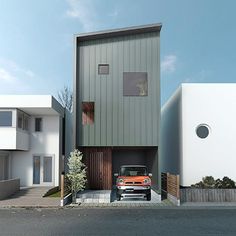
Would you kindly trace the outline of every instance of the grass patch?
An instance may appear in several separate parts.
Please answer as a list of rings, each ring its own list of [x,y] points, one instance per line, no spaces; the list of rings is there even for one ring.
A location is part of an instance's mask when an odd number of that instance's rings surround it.
[[[52,194],[47,196],[48,197],[59,197],[60,199],[61,195],[61,193],[62,192],[58,191]],[[67,194],[68,196],[68,193],[64,193],[64,198]]]
[[[46,197],[60,197],[61,196],[61,192],[59,191],[56,192]]]

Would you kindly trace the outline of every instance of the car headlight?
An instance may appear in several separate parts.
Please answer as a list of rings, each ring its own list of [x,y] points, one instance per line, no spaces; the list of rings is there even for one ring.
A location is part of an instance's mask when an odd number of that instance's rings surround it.
[[[144,181],[144,184],[150,184],[151,182],[150,178],[145,178],[147,179],[144,179],[143,183]]]
[[[124,184],[124,180],[122,178],[118,178],[117,180],[117,184],[120,185]]]

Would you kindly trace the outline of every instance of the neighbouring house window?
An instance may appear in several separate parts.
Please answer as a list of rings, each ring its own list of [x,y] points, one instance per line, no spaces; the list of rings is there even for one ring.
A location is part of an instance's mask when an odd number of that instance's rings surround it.
[[[24,113],[24,118],[23,129],[27,131],[29,130],[29,117],[25,114]]]
[[[0,111],[0,126],[5,127],[11,127],[12,125],[12,111]]]
[[[209,126],[204,124],[202,124],[198,126],[196,130],[196,133],[198,137],[202,139],[206,138],[209,134],[210,130],[209,132]]]
[[[98,67],[98,74],[103,75],[108,75],[109,73],[109,64],[99,64]]]
[[[148,78],[147,72],[123,72],[123,95],[126,96],[147,96],[148,94],[148,82],[147,78]]]
[[[29,121],[29,116],[25,113],[21,111],[18,111],[17,114],[17,126],[20,130],[21,129],[28,131],[29,129],[28,125]]]
[[[82,102],[82,124],[85,125],[89,125],[94,124],[94,102]]]
[[[41,132],[42,130],[42,118],[35,118],[35,131],[37,132]]]
[[[17,115],[18,114],[17,122],[18,126],[17,124],[18,128],[23,129],[23,113],[18,111]]]

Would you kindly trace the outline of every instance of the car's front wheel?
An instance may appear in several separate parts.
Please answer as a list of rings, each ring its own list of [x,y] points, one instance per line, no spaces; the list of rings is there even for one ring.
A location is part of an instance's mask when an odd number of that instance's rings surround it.
[[[147,201],[151,201],[151,193],[149,193],[146,195]]]

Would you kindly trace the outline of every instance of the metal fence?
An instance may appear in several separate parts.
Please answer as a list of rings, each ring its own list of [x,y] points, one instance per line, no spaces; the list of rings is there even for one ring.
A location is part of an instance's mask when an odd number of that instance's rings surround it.
[[[180,189],[180,201],[183,202],[236,202],[236,189],[201,189],[187,188],[183,188],[185,189]]]

